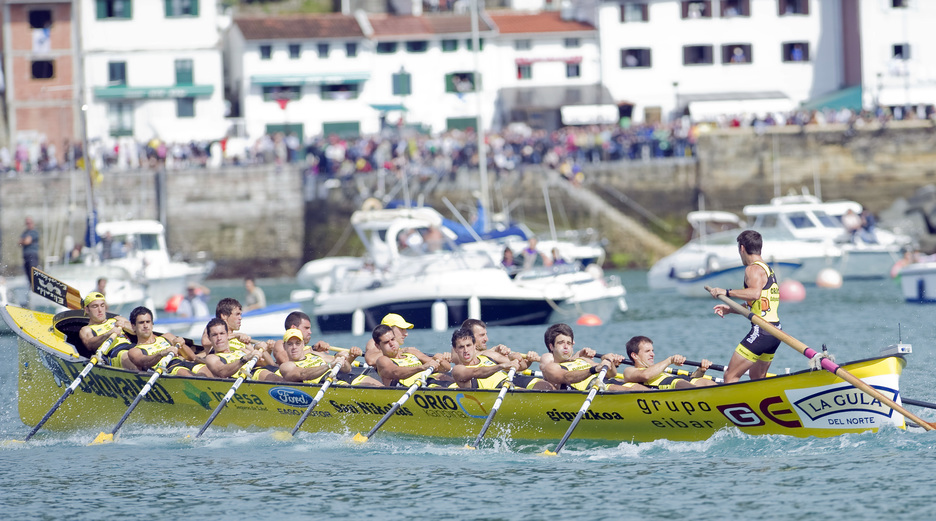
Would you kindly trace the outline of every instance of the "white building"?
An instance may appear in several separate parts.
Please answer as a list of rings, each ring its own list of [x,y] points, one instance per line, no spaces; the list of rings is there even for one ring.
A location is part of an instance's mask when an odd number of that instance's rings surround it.
[[[794,109],[804,102],[857,84],[857,77],[846,80],[846,48],[843,33],[843,3],[838,0],[740,0],[703,1],[653,0],[642,1],[606,1],[601,7],[599,24],[605,83],[617,100],[633,102],[634,121],[665,120],[686,109],[695,117],[723,114],[756,113]],[[879,3],[883,0],[864,0]]]
[[[228,128],[225,113],[221,44],[227,18],[219,14],[215,0],[81,0],[80,19],[80,38],[83,61],[84,100],[87,106],[87,130],[89,139],[109,144],[123,136],[141,142],[157,139],[169,142],[222,139]]]

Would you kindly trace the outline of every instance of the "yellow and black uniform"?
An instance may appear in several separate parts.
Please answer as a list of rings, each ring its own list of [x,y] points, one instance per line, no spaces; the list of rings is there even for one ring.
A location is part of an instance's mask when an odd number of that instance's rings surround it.
[[[572,371],[590,369],[594,366],[592,363],[584,359],[579,358],[573,360],[559,363],[559,365],[568,371]],[[597,374],[594,374],[578,382],[568,385],[577,390],[584,391],[589,391],[593,381],[597,378]],[[623,383],[619,380],[606,378],[604,383],[631,387],[635,384],[632,383]],[[559,388],[566,388],[564,384]]]
[[[248,360],[242,352],[236,351],[232,351],[224,353],[215,353],[221,360],[224,364],[245,361],[244,365],[246,365],[246,360]],[[252,380],[258,380],[259,370],[265,368],[260,368],[255,366],[247,379]],[[231,378],[237,378],[236,373]]]
[[[298,367],[302,369],[325,366],[329,364],[320,356],[313,353],[306,353],[303,359],[292,362]],[[343,373],[339,371],[334,382],[337,385],[357,385],[366,378],[365,374],[355,375],[351,373]],[[323,383],[330,371],[325,371],[323,374],[315,378],[303,381],[304,383],[313,384]],[[275,374],[282,377],[281,371],[277,369]]]
[[[423,364],[417,356],[411,353],[402,353],[402,358],[388,358],[396,365],[402,367],[421,367]],[[390,387],[398,385],[409,387],[418,381],[421,371],[411,376],[401,380],[393,380],[387,385]],[[452,382],[441,381],[431,377],[427,379],[427,387],[451,387],[456,385]]]
[[[232,337],[230,338],[228,343],[230,352],[234,354],[239,358],[243,357],[245,359],[249,359],[244,351],[247,345]],[[259,366],[263,362],[262,357],[251,371],[249,380],[259,380],[260,371],[265,370],[275,373],[279,370],[278,366],[271,365]]]
[[[107,364],[118,368],[122,368],[119,355],[121,351],[126,351],[133,347],[130,341],[122,331],[110,345],[107,350],[103,351],[102,353]],[[89,324],[88,327],[94,332],[95,336],[99,336],[113,329],[116,325],[116,318],[111,317],[100,324],[93,325]]]
[[[188,361],[176,354],[169,362],[166,367],[166,373],[172,375],[178,375],[180,369],[186,369],[195,374],[205,366],[205,364]],[[137,344],[135,347],[139,348],[146,356],[151,356],[167,350],[172,347],[171,343],[162,336],[158,336],[153,344]]]
[[[689,380],[677,375],[673,375],[661,372],[658,376],[647,382],[644,382],[643,385],[653,388],[662,389],[675,389],[675,387],[677,380]],[[643,371],[647,369],[642,367],[636,369]]]
[[[503,385],[507,377],[507,373],[501,370],[485,378],[473,378],[470,382],[470,388],[475,389],[498,389]],[[515,374],[513,384],[518,387],[528,389],[532,389],[541,379],[524,375]],[[471,368],[499,365],[485,355],[478,355],[479,364],[465,366]]]
[[[762,318],[781,330],[778,312],[780,300],[778,283],[774,272],[768,265],[760,261],[753,263],[766,271],[767,275],[767,282],[761,289],[759,299],[746,302],[752,313]],[[751,362],[764,361],[769,362],[773,360],[774,355],[780,344],[780,340],[769,334],[764,333],[758,325],[753,325],[749,332],[736,348],[736,352]]]

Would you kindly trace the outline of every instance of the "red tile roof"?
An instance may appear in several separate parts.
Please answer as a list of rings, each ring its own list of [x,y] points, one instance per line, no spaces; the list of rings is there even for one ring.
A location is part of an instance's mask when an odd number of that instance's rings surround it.
[[[444,35],[454,33],[471,33],[471,21],[469,15],[429,14],[418,16],[401,16],[377,14],[369,14],[368,18],[374,30],[375,37]],[[479,32],[490,32],[492,29],[483,19],[479,19]]]
[[[572,20],[563,20],[558,11],[548,11],[536,13],[527,13],[504,11],[489,11],[488,13],[501,34],[569,32],[596,31],[595,27],[588,23]]]
[[[236,18],[234,22],[240,29],[246,40],[308,39],[321,38],[334,38],[343,37],[360,38],[364,36],[362,30],[354,17],[338,14],[327,14],[325,15],[301,15]]]

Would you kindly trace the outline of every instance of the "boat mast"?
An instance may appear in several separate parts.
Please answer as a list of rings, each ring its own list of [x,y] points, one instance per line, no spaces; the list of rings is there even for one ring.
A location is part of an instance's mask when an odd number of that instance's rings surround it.
[[[477,108],[476,131],[479,162],[480,188],[481,195],[480,199],[482,210],[482,218],[483,232],[490,231],[490,212],[486,149],[484,139],[484,130],[482,108],[482,99],[479,68],[480,59],[479,54],[480,41],[479,30],[479,9],[478,0],[471,0],[471,14],[472,50],[474,62],[474,71],[473,84]]]

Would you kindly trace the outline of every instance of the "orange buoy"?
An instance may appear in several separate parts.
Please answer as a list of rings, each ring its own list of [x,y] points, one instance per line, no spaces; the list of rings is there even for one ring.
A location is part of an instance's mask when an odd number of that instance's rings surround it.
[[[598,326],[602,325],[602,320],[597,316],[593,314],[584,314],[577,320],[576,324],[582,326]]]
[[[182,294],[177,294],[170,297],[165,304],[164,309],[167,312],[174,313],[176,312],[184,297]]]
[[[804,300],[806,296],[806,290],[801,282],[794,280],[784,280],[779,286],[780,297],[781,301],[798,302]]]

